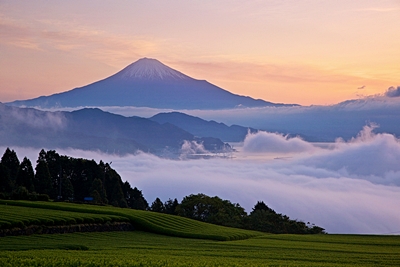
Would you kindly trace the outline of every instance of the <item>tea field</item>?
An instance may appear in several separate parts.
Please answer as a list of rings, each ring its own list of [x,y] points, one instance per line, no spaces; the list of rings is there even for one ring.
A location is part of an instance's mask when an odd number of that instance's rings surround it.
[[[346,235],[274,235],[212,225],[180,217],[143,211],[106,207],[64,203],[14,201],[0,201],[0,224],[3,230],[9,227],[28,227],[32,225],[64,225],[82,223],[132,222],[137,230],[122,232],[80,232],[64,234],[41,234],[0,237],[0,266],[40,266],[44,267],[57,266],[86,266],[90,267],[115,266],[315,266],[400,266],[400,236]]]
[[[217,240],[223,241],[243,239],[259,235],[262,233],[242,229],[225,227],[206,223],[182,217],[147,211],[119,208],[108,206],[100,206],[54,202],[40,202],[22,201],[0,200],[0,214],[4,214],[0,219],[0,229],[10,228],[18,225],[24,227],[32,225],[52,225],[52,223],[58,225],[69,225],[75,222],[86,223],[102,223],[110,221],[117,222],[130,222],[137,229],[159,234],[182,237]],[[63,220],[62,214],[66,215]]]
[[[229,241],[217,241],[174,237],[139,231],[126,232],[84,233],[23,236],[10,236],[0,238],[0,266],[100,266],[266,266],[400,266],[400,236],[367,236],[345,235],[263,235],[243,240]]]

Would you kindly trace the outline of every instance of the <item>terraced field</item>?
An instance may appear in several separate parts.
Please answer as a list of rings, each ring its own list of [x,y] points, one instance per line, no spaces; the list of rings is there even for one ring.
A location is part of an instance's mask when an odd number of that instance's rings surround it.
[[[15,228],[28,228],[38,224],[47,227],[80,224],[101,224],[129,222],[135,226],[135,231],[119,232],[82,232],[63,234],[46,234],[23,236],[10,236],[0,237],[0,266],[39,266],[43,267],[58,266],[85,266],[90,267],[117,266],[283,266],[400,266],[400,236],[323,235],[278,235],[268,234],[212,225],[181,217],[151,212],[109,207],[64,203],[17,201],[8,201],[0,200],[0,230]]]
[[[4,216],[0,216],[0,227],[4,229],[19,225],[23,227],[40,224],[45,225],[60,225],[64,224],[68,225],[80,222],[83,223],[103,223],[108,221],[119,222],[131,222],[136,229],[142,230],[154,233],[180,237],[206,239],[223,241],[245,239],[262,234],[257,232],[208,224],[187,218],[152,212],[101,206],[66,203],[42,202],[18,201],[10,201],[0,200],[0,211],[5,210]],[[50,217],[54,212],[54,218]],[[15,208],[15,212],[11,211]]]
[[[6,205],[0,205],[0,229],[7,229],[17,227],[22,228],[27,226],[36,225],[52,226],[61,225],[84,224],[115,222],[126,222],[130,221],[126,217],[113,215],[107,215],[86,213],[56,210],[37,208],[30,208],[18,206]]]

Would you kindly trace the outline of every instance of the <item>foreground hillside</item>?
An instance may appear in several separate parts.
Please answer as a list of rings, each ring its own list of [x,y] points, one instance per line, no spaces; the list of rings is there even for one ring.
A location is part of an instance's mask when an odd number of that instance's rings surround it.
[[[93,267],[112,266],[318,266],[400,266],[400,236],[315,235],[268,234],[214,225],[186,218],[153,212],[104,206],[64,203],[0,200],[0,231],[3,233],[10,229],[32,229],[31,235],[7,236],[0,237],[0,266],[89,266]],[[82,229],[88,226],[111,226],[131,224],[134,229],[122,229],[126,231],[80,232],[60,234],[36,234],[48,229],[69,229],[73,227]]]
[[[40,232],[48,227],[55,226],[67,226],[91,224],[109,224],[113,222],[128,222],[132,224],[134,229],[138,229],[154,233],[180,237],[194,238],[216,240],[232,240],[248,238],[262,234],[258,232],[220,226],[206,223],[182,217],[147,211],[109,207],[67,203],[39,202],[0,200],[0,227],[6,235],[9,229],[17,228],[24,229],[34,226],[34,231]]]

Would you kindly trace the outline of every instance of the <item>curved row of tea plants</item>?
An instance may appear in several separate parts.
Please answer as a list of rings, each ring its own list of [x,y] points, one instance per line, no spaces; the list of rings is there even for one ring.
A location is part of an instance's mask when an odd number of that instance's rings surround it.
[[[85,224],[101,224],[109,222],[125,222],[129,221],[126,217],[113,215],[108,215],[85,213],[65,211],[36,208],[31,208],[7,205],[0,205],[0,229],[7,229],[15,227],[21,228],[32,225],[57,226],[62,225]]]
[[[84,218],[90,218],[104,222],[109,219],[115,221],[124,221],[128,220],[137,229],[155,233],[173,236],[195,238],[217,240],[223,241],[244,239],[259,235],[259,232],[252,231],[215,225],[202,222],[182,217],[146,211],[118,208],[107,206],[98,206],[79,204],[55,202],[40,202],[18,201],[0,200],[0,207],[5,206],[14,206],[21,209],[20,213],[23,218],[30,218],[33,222],[37,222],[34,220],[48,220],[54,211],[54,217],[60,220],[52,219],[61,224],[66,218],[70,218],[70,222],[77,218],[83,218],[82,215],[88,215]],[[10,220],[18,221],[18,217],[12,217],[10,214]],[[24,219],[20,217],[20,222],[25,225]],[[66,217],[61,217],[65,214]]]

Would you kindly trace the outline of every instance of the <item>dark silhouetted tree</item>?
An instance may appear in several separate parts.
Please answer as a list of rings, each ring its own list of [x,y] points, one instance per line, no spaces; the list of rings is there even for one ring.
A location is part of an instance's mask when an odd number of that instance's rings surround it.
[[[64,200],[74,200],[74,194],[75,190],[72,184],[70,179],[65,175],[64,175],[62,180],[61,183],[62,184],[61,189],[61,198]]]
[[[276,212],[272,209],[267,206],[264,202],[260,201],[254,206],[252,211],[248,217],[246,227],[248,229],[278,234],[282,233],[299,234],[317,234],[325,233],[323,228],[319,227],[311,227],[307,226],[304,222],[295,220],[291,220],[288,216],[280,214]]]
[[[176,214],[176,209],[179,204],[178,200],[175,198],[174,200],[170,199],[167,200],[164,204],[165,209],[165,213],[170,214]]]
[[[20,165],[20,162],[15,151],[8,148],[7,148],[3,155],[1,159],[1,163],[7,168],[9,172],[9,176],[10,180],[12,186],[14,186],[17,176]]]
[[[36,167],[35,169],[36,171],[35,175],[34,180],[35,191],[40,194],[46,194],[49,196],[54,195],[52,182],[49,169],[46,160],[45,155],[45,151],[42,149],[39,154]]]
[[[128,207],[127,203],[125,198],[121,187],[119,183],[115,183],[114,186],[113,190],[111,195],[110,204],[117,207],[121,207],[123,208]]]
[[[143,210],[147,210],[149,206],[148,203],[144,197],[141,190],[140,190],[136,187],[132,190],[133,200],[134,200],[132,206],[133,209]]]
[[[106,192],[103,185],[102,181],[100,179],[96,178],[93,182],[90,190],[92,195],[93,195],[93,191],[96,191],[99,196],[100,197],[96,203],[107,204],[108,202]]]
[[[272,209],[267,206],[263,201],[258,201],[254,207],[253,206],[252,212],[254,212],[262,210],[272,213],[276,214],[276,212]]]
[[[136,187],[132,189],[130,184],[126,181],[123,185],[123,192],[128,205],[128,207],[135,209],[144,210],[148,209],[148,203],[144,197],[141,190],[137,189]]]
[[[33,192],[35,190],[33,182],[34,178],[34,174],[31,162],[27,157],[24,157],[24,158],[20,165],[17,175],[16,183],[18,186],[22,186],[26,188],[29,192]]]
[[[157,197],[153,203],[151,205],[150,210],[155,212],[164,213],[165,211],[165,207],[162,201]]]
[[[52,187],[53,188],[52,192],[49,196],[54,199],[59,195],[60,184],[62,168],[61,164],[60,155],[54,150],[50,150],[48,151],[44,154],[41,152],[45,150],[42,150],[39,154],[39,158],[43,158],[44,157],[49,169],[51,179]]]
[[[97,190],[93,190],[91,193],[91,197],[93,198],[93,203],[100,204],[102,203],[102,200],[100,195],[98,191]]]
[[[12,182],[11,182],[8,168],[1,163],[0,164],[0,192],[5,194],[9,194],[12,190]]]
[[[198,194],[196,195],[190,195],[185,197],[176,209],[177,214],[181,216],[190,218],[210,223],[227,226],[234,227],[242,227],[244,220],[247,215],[243,208],[238,204],[234,204],[227,200],[223,200],[216,196],[212,197],[202,194]]]

